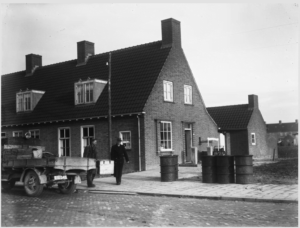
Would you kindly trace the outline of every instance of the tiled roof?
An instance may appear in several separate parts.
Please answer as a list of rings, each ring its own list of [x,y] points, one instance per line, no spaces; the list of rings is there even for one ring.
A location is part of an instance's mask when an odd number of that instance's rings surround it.
[[[207,108],[207,109],[209,113],[216,123],[221,130],[236,130],[247,129],[248,124],[250,120],[253,110],[254,109],[248,109],[248,104],[243,104],[241,105],[222,106],[218,107],[211,107]]]
[[[74,83],[80,80],[84,81],[88,78],[95,79],[108,80],[109,69],[107,65],[109,53],[95,55],[90,57],[86,65],[76,67],[77,59],[41,67],[36,70],[32,76],[25,77],[25,71],[4,75],[1,77],[2,83],[1,93],[2,109],[2,126],[12,124],[31,123],[55,120],[63,120],[88,117],[106,116],[108,112],[108,93],[107,84],[95,105],[77,106],[74,105]],[[161,48],[161,41],[150,43],[119,50],[112,51],[111,96],[111,100],[112,114],[121,114],[142,112],[145,104],[168,56],[171,48]],[[21,88],[24,92],[27,88],[30,90],[38,90],[45,91],[45,93],[33,111],[29,113],[16,113],[16,94]]]
[[[294,122],[292,123],[281,123],[273,124],[269,124],[265,125],[267,126],[267,131],[268,133],[283,132],[298,132],[298,123]]]

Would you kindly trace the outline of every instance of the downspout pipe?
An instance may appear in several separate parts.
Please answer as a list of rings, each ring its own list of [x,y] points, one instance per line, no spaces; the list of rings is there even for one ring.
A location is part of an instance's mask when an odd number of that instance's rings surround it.
[[[141,146],[140,131],[140,119],[139,115],[137,115],[138,121],[138,144],[139,150],[138,148],[139,156],[139,170],[141,173]]]

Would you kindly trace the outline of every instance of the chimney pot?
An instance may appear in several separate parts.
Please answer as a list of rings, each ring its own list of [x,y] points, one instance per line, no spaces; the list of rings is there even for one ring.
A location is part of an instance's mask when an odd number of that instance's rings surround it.
[[[26,55],[26,76],[31,76],[37,68],[42,66],[42,56],[34,54],[30,54]]]
[[[298,120],[296,118],[295,122],[298,123]]]
[[[77,66],[84,65],[87,63],[89,56],[95,55],[94,54],[94,43],[87,41],[80,41],[82,42],[77,42]]]
[[[170,18],[161,21],[162,37],[162,48],[169,47],[174,47],[181,48],[181,32],[180,21],[178,21],[172,18]]]
[[[280,119],[279,122],[280,125],[282,123]]]
[[[258,97],[259,96],[255,95],[251,94],[253,95],[248,95],[248,108],[251,109],[257,109],[259,108],[258,103]]]

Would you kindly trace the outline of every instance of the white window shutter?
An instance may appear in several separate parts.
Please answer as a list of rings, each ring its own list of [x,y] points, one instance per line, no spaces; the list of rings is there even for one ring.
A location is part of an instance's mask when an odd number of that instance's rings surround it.
[[[19,101],[18,98],[18,94],[16,94],[16,108],[17,112],[19,112],[18,101]]]
[[[74,89],[74,95],[75,99],[74,97],[75,101],[75,105],[79,104],[78,103],[78,87],[76,83],[75,82]]]

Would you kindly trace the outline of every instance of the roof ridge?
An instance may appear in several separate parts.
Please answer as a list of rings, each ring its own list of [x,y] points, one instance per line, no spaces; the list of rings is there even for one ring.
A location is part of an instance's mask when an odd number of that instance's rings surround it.
[[[248,104],[239,104],[235,105],[231,105],[217,106],[211,107],[207,107],[207,109],[212,108],[216,108],[227,107],[240,106],[248,106]]]
[[[268,125],[272,124],[273,125],[278,125],[291,124],[299,124],[295,122],[289,122],[283,123],[285,122],[281,123],[270,123],[266,125]]]
[[[89,57],[90,58],[98,57],[98,56],[110,53],[110,52],[114,52],[114,53],[126,50],[137,48],[144,46],[146,46],[157,43],[161,42],[161,40],[157,40],[159,41],[150,42],[133,46],[128,47],[124,48],[118,49],[115,50],[102,53],[99,53]],[[36,69],[43,68],[52,66],[56,65],[55,66],[69,62],[78,60],[76,59],[71,59],[73,60],[68,60],[56,63],[54,63],[39,67]],[[25,72],[27,70],[22,70],[24,71],[19,71],[11,73],[1,75],[1,77],[4,76],[12,75],[13,74]]]
[[[157,43],[161,42],[161,40],[158,41],[150,42],[142,44],[137,45],[124,48],[118,49],[115,50],[102,53],[101,53],[91,56],[91,58],[96,56],[101,55],[107,54],[111,52],[118,52],[130,49],[138,48],[139,47],[146,46]]]

